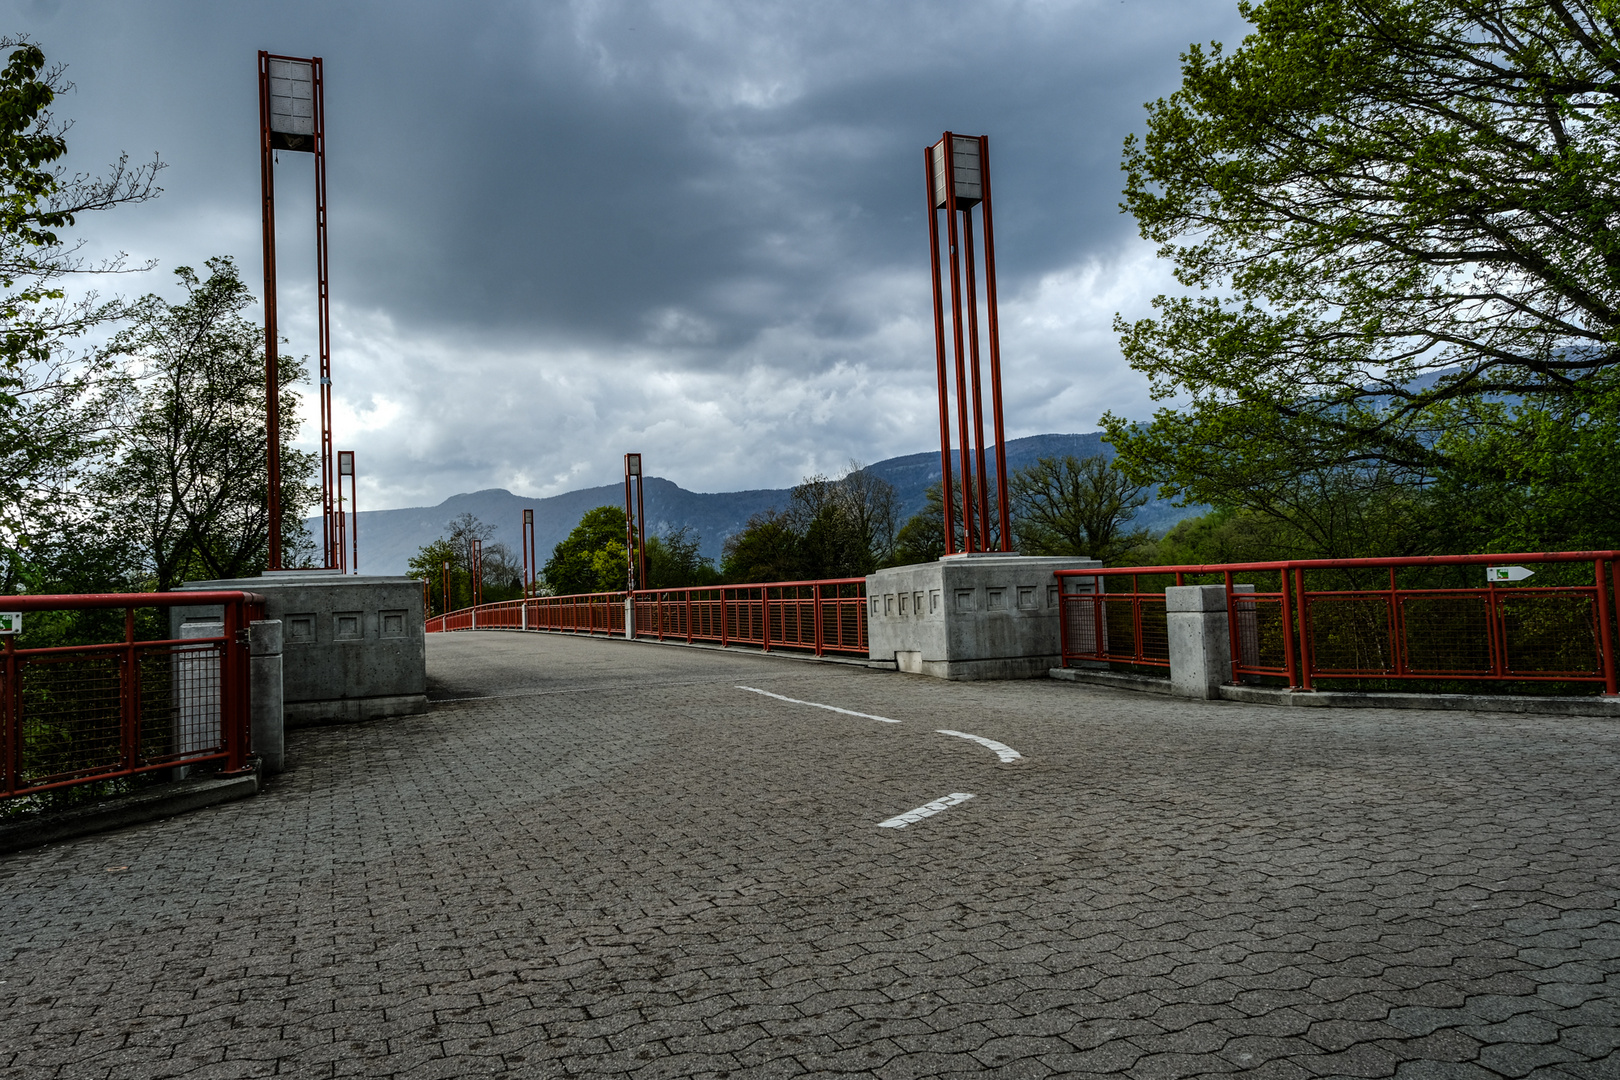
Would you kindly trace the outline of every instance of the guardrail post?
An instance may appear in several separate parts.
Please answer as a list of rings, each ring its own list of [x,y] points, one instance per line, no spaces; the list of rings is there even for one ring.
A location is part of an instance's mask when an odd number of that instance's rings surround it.
[[[5,676],[3,698],[0,702],[0,718],[3,718],[4,731],[0,733],[0,793],[10,795],[18,786],[21,750],[19,669],[15,649],[15,637],[7,636],[4,641],[4,666]]]
[[[249,771],[247,758],[250,724],[250,697],[244,662],[247,658],[247,643],[244,637],[243,602],[239,600],[224,604],[224,641],[221,654],[220,715],[226,760],[223,774],[239,774]]]
[[[720,610],[721,626],[721,648],[728,647],[729,617],[727,607],[727,589],[722,586],[720,590],[721,596]]]
[[[268,775],[283,771],[285,761],[283,675],[283,629],[281,620],[259,620],[250,623],[248,629],[250,660],[250,704],[251,710],[250,749],[259,759],[262,772]]]
[[[1299,647],[1300,690],[1312,691],[1312,669],[1314,662],[1314,654],[1311,643],[1307,601],[1305,593],[1305,569],[1301,567],[1294,567],[1295,599],[1297,606],[1299,630]]]
[[[1611,632],[1608,586],[1604,573],[1604,561],[1598,558],[1595,562],[1595,573],[1599,629],[1599,646],[1604,682],[1604,693],[1607,697],[1616,695],[1615,639]]]
[[[1165,590],[1171,688],[1175,695],[1198,699],[1219,698],[1219,688],[1232,674],[1228,593],[1226,585],[1172,586]]]
[[[769,597],[769,586],[761,586],[762,639],[762,649],[766,652],[770,652]]]

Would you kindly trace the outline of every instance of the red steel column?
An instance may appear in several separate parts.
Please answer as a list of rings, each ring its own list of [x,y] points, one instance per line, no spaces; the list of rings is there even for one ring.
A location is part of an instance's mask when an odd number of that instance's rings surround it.
[[[985,451],[978,322],[978,310],[976,280],[976,257],[972,226],[971,208],[962,211],[962,238],[966,285],[967,329],[973,417],[981,551],[991,551],[988,491],[988,476]]]
[[[327,230],[327,199],[324,120],[324,88],[322,58],[315,56],[312,60],[313,89],[316,225],[317,296],[322,485],[325,567],[337,567],[341,559],[340,550],[334,550],[334,467],[332,442],[331,341],[329,304]]]
[[[931,279],[933,303],[941,442],[941,478],[945,555],[955,553],[955,535],[954,485],[950,455],[950,433],[948,379],[944,325],[943,297],[940,276],[938,209],[935,204],[936,175],[933,160],[932,148],[925,148],[925,173],[927,184]]]
[[[964,533],[964,552],[975,552],[973,505],[973,487],[970,438],[968,420],[962,315],[962,306],[954,162],[954,136],[947,130],[942,138],[945,173],[946,209],[951,292],[954,357],[955,362],[960,464],[962,476],[962,501]]]
[[[262,220],[265,333],[268,546],[268,567],[273,570],[282,569],[282,514],[280,480],[279,344],[277,330],[275,225],[273,151],[271,145],[268,52],[261,50],[258,54],[261,166],[261,216]]]
[[[990,174],[987,136],[980,136],[981,212],[983,216],[987,323],[998,499],[998,514],[1001,537],[1000,550],[1011,551],[1011,536],[1006,467],[999,342],[999,330],[992,215]]]
[[[1595,562],[1595,574],[1599,630],[1598,641],[1604,681],[1604,696],[1614,696],[1617,692],[1615,654],[1615,640],[1611,633],[1608,585],[1604,573],[1604,560],[1598,558]]]

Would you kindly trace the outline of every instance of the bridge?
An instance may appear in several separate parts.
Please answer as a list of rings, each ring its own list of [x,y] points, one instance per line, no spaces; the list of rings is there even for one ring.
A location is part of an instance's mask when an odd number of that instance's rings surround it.
[[[386,723],[293,730],[285,770],[255,799],[0,859],[0,1067],[15,1077],[628,1075],[635,1076],[953,1075],[1612,1076],[1620,950],[1614,869],[1620,862],[1617,729],[1604,720],[1377,710],[1286,712],[1227,702],[1192,702],[1053,681],[958,683],[893,675],[852,664],[554,634],[456,633],[428,638],[431,712]]]

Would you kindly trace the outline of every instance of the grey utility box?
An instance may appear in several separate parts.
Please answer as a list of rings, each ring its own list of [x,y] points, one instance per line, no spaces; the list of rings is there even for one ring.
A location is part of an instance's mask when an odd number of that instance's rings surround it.
[[[241,589],[265,596],[265,619],[281,621],[284,713],[287,728],[330,722],[353,722],[426,712],[425,635],[422,582],[410,577],[346,575],[334,570],[269,571],[263,577],[186,583],[181,590]],[[222,616],[220,607],[172,607],[171,624],[176,630],[185,622]]]
[[[867,577],[869,657],[874,660],[894,659],[900,671],[957,680],[1011,679],[1044,677],[1049,669],[1061,665],[1059,585],[1055,570],[1100,568],[1099,561],[1083,558],[1022,556],[998,553],[950,555],[938,561],[884,569]],[[1091,592],[1095,579],[1069,579],[1069,592]]]

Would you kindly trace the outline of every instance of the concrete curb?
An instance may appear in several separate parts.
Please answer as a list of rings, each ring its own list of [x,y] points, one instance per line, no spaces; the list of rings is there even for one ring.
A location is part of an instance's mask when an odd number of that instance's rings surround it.
[[[257,773],[233,777],[180,781],[113,798],[108,801],[44,816],[0,824],[0,854],[72,839],[163,818],[254,795],[260,789]]]
[[[893,672],[897,669],[895,661],[872,660],[848,655],[830,655],[816,656],[813,652],[783,649],[768,652],[752,646],[722,646],[710,643],[666,640],[661,641],[656,638],[625,639],[621,634],[606,635],[550,630],[526,630],[502,627],[493,627],[474,630],[449,631],[445,633],[495,633],[545,634],[633,644],[724,652],[735,655],[743,655],[817,663],[839,664]]]
[[[1222,685],[1218,687],[1219,700],[1286,707],[1321,708],[1371,708],[1504,713],[1524,715],[1620,717],[1620,699],[1592,698],[1353,692],[1349,691],[1294,691],[1284,688]],[[1139,692],[1173,695],[1169,680],[1128,673],[1055,668],[1048,671],[1049,678]]]

